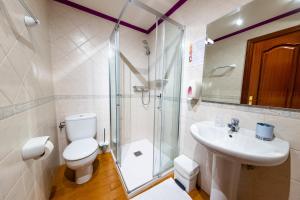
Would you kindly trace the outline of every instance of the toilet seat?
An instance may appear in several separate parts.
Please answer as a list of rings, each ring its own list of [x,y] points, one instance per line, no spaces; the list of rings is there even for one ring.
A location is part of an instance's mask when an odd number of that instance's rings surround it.
[[[72,161],[80,160],[85,158],[93,154],[98,148],[98,144],[96,140],[92,138],[86,138],[84,139],[76,140],[74,141],[66,147],[63,153],[63,156],[65,160]]]

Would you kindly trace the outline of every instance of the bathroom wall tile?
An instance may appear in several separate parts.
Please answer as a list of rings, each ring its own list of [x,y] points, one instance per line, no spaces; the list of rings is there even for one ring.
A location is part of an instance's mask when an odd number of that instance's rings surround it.
[[[87,95],[97,94],[97,92],[94,87],[98,85],[94,82],[100,79],[93,79],[93,76],[100,76],[102,75],[98,73],[94,73],[94,63],[89,60],[87,60],[87,61],[80,64],[72,69],[71,68],[67,71],[63,73],[63,78],[55,82],[55,88],[56,94],[82,95],[86,94]],[[73,89],[76,88],[76,90]]]
[[[84,34],[79,30],[77,28],[71,31],[73,32],[70,33],[70,37],[73,42],[78,46],[82,45],[84,43],[88,40]]]
[[[63,56],[67,55],[70,52],[76,48],[76,46],[72,41],[72,40],[65,36],[64,37],[60,37],[60,38],[56,40],[51,43],[52,53],[54,53],[54,51],[59,51],[61,57],[58,57],[61,58]]]
[[[0,191],[0,200],[4,200],[4,196]]]
[[[299,191],[300,186],[300,182],[293,180],[291,180],[290,185],[290,191],[289,200],[298,200],[300,197],[300,189]]]
[[[87,38],[89,39],[95,36],[96,35],[98,34],[96,33],[100,33],[101,29],[99,29],[100,27],[95,26],[87,21],[85,21],[85,23],[80,25],[80,30],[86,37]]]
[[[18,90],[17,93],[17,94],[13,102],[14,104],[18,104],[30,101],[32,98],[33,100],[33,98],[26,89],[24,85],[21,85]]]
[[[89,56],[89,57],[94,55],[97,51],[97,50],[93,44],[89,41],[85,42],[82,46],[81,44],[80,48],[85,54]]]
[[[300,182],[300,172],[299,168],[300,164],[300,151],[297,151],[293,149],[290,150],[291,170],[290,168],[291,172],[291,178],[299,182]]]
[[[5,56],[6,56],[6,54],[3,49],[1,45],[0,46],[0,61],[2,62],[3,61]]]
[[[10,102],[13,102],[17,94],[18,89],[21,85],[22,83],[19,77],[8,60],[8,59],[5,58],[0,66],[0,88],[3,94],[8,98]]]
[[[109,51],[109,43],[106,41],[107,42],[99,43],[99,45],[95,45],[98,50],[91,58],[98,66],[99,68],[107,70],[109,69],[108,66],[108,59],[105,59],[109,57],[108,56],[107,51]]]
[[[61,59],[62,61],[65,56],[64,53],[61,49],[57,49],[51,48],[51,62],[54,64],[60,61]]]
[[[41,97],[42,97],[42,91],[40,87],[39,80],[39,70],[35,66],[31,66],[28,71],[24,78],[24,86],[26,90],[27,90],[29,94],[33,99],[37,99]]]
[[[25,166],[22,177],[22,181],[24,186],[25,192],[26,190],[29,194],[32,189],[35,182],[35,175],[37,176],[40,174],[35,174],[36,171],[33,171],[35,170],[31,168],[34,168],[34,163],[31,162],[33,161],[29,161],[29,162],[25,164],[27,165],[31,165],[26,167]]]
[[[25,25],[23,21],[23,16],[26,14],[24,9],[22,7],[18,1],[14,0],[5,0],[3,1],[4,5],[9,12],[8,14],[12,21],[18,33],[22,33],[24,29],[26,29]]]
[[[254,189],[253,191],[254,195],[254,199],[288,199],[289,193],[290,174],[290,170],[291,164],[289,158],[287,161],[282,164],[277,166],[265,167],[255,167],[254,171],[256,172],[252,175],[254,175],[255,179],[253,183],[254,185]],[[255,185],[262,185],[265,187],[255,187]]]
[[[3,120],[0,121],[1,133],[1,137],[5,139],[5,143],[1,144],[0,147],[0,160],[2,160],[6,156],[15,148],[16,148],[23,143],[24,139],[28,137],[27,127],[30,127],[29,124],[26,124],[26,119],[23,114],[22,114],[17,115],[17,116]]]
[[[4,28],[1,28],[0,31],[0,37],[1,45],[6,55],[10,50],[16,41],[14,35],[9,27],[9,26],[6,21],[5,18],[1,18],[0,21],[0,26]]]
[[[110,36],[111,32],[112,24],[108,24],[108,25],[105,29],[89,40],[89,41],[97,50],[98,52],[99,50],[104,54],[108,54],[109,52],[104,48],[108,48],[109,47],[109,43],[108,39]]]
[[[22,180],[23,179],[19,177],[19,180],[17,182],[10,191],[6,197],[5,200],[23,200],[26,195],[26,193]]]
[[[276,136],[285,140],[286,140],[290,143],[290,147],[297,150],[300,150],[300,120],[296,119],[289,118],[276,116],[266,115],[265,119],[267,123],[273,124],[275,127],[274,132]]]
[[[87,60],[87,58],[83,52],[79,49],[75,49],[68,55],[57,61],[52,63],[52,66],[54,85],[57,80],[61,80],[65,76],[71,71],[75,68],[76,68],[81,64]]]
[[[48,36],[48,24],[47,11],[48,1],[44,0],[32,0],[26,1],[41,23],[37,27],[28,29],[24,26],[24,19],[25,11],[18,0],[4,0],[5,6],[5,11],[10,15],[6,16],[1,11],[0,26],[0,122],[0,135],[2,139],[0,143],[0,179],[5,181],[0,181],[0,199],[42,199],[35,197],[35,193],[43,194],[46,200],[48,198],[52,176],[52,171],[58,164],[58,151],[55,149],[49,159],[45,160],[41,166],[39,171],[45,171],[45,174],[38,173],[34,164],[29,161],[24,162],[21,156],[21,150],[22,146],[30,137],[46,135],[50,136],[54,146],[57,146],[57,141],[56,130],[54,129],[56,121],[55,117],[54,104],[48,103],[54,100],[53,96],[52,75],[52,71],[50,63],[50,46]],[[46,182],[47,187],[41,187],[39,191],[32,191],[32,186],[36,184],[38,179],[44,186]]]
[[[20,178],[22,174],[22,169],[24,168],[24,164],[21,157],[20,151],[16,150],[12,150],[2,161],[1,159],[0,167],[1,169],[0,174],[1,180],[7,180],[5,181],[1,181],[0,183],[0,187],[1,193],[5,195],[9,193],[9,192],[12,188],[17,182]]]
[[[240,173],[240,177],[239,186],[238,195],[237,199],[250,200],[256,199],[255,198],[254,181],[255,181],[256,177],[256,170],[249,170],[248,171],[247,166],[242,166],[241,169]]]
[[[4,107],[10,105],[11,104],[8,99],[2,92],[1,90],[0,92],[0,107]]]
[[[75,27],[74,24],[69,22],[67,18],[61,13],[57,13],[59,14],[52,14],[49,16],[50,22],[49,31],[50,41],[53,42],[62,38],[67,35],[75,29],[76,29],[76,25]],[[51,2],[50,4],[52,4]]]
[[[26,191],[31,191],[28,193],[27,194],[26,200],[38,200],[38,197],[37,199],[36,194],[35,187],[32,187],[34,184],[32,185],[31,186],[31,190],[24,190]]]
[[[19,78],[23,79],[24,76],[28,70],[31,65],[30,61],[25,52],[24,48],[20,42],[17,42],[13,48],[13,49],[8,55],[9,60],[12,65],[17,73],[19,77]],[[16,59],[17,58],[19,59]]]

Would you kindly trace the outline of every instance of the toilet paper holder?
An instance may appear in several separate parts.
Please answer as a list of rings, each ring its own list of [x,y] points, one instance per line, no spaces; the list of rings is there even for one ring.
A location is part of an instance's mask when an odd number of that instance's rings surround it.
[[[50,155],[54,147],[51,141],[49,139],[51,138],[48,136],[43,136],[41,137],[37,137],[29,139],[23,147],[22,150],[22,156],[23,160],[35,159],[36,160],[40,159],[44,159]]]

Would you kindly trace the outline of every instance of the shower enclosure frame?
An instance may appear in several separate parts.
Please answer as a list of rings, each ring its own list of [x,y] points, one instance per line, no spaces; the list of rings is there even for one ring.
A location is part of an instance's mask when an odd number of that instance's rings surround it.
[[[120,137],[121,137],[120,122],[121,104],[120,100],[121,96],[120,87],[115,80],[115,94],[112,93],[113,86],[111,84],[113,80],[111,76],[113,72],[110,65],[109,75],[110,79],[110,115],[111,137],[111,143],[112,153],[117,169],[122,181],[123,186],[126,188],[128,195],[133,196],[139,192],[139,189],[142,189],[146,187],[154,181],[155,181],[169,172],[172,168],[165,170],[155,172],[154,166],[153,169],[153,176],[152,180],[141,185],[133,190],[129,191],[123,179],[123,177],[120,168],[121,160]],[[179,81],[179,85],[177,89],[179,93],[178,101],[177,124],[177,154],[179,151],[179,125],[180,117],[181,83],[182,62],[183,58],[183,50],[182,46],[185,27],[179,23],[173,20],[161,13],[143,3],[138,0],[128,0],[123,7],[118,18],[118,20],[110,36],[110,52],[112,49],[111,43],[113,39],[114,44],[119,43],[119,29],[121,20],[124,13],[127,7],[132,4],[156,16],[156,37],[158,37],[157,34],[158,27],[160,23],[159,20],[165,21],[177,27],[181,31],[179,52],[180,52],[180,70],[177,72],[180,74]],[[156,118],[157,111],[156,110],[157,105],[156,104],[157,100],[155,99],[159,97],[159,101],[163,102],[163,93],[160,88],[160,95],[157,95],[157,89],[155,89],[154,106],[154,122],[155,124],[153,130],[153,146],[155,142]],[[113,49],[115,50],[114,55],[109,56],[114,56],[115,60],[115,67],[114,72],[116,76],[114,78],[120,80],[120,69],[117,69],[118,64],[120,63],[119,46],[115,45]],[[112,124],[113,119],[112,116],[112,110],[116,108],[116,125]],[[156,75],[157,64],[155,64],[155,82],[157,79]],[[116,131],[116,138],[113,139],[113,131]],[[162,58],[163,66],[164,64],[164,53],[163,51]],[[161,76],[161,86],[165,82]],[[116,142],[115,150],[112,144],[112,142]],[[155,56],[157,60],[157,49],[155,49]],[[163,37],[165,33],[165,25],[163,28]],[[155,48],[157,48],[157,38],[155,41]],[[162,134],[162,122],[160,125],[161,130],[160,135]],[[154,155],[153,157],[153,166],[155,161]],[[160,112],[161,116],[163,111],[162,112],[162,107]],[[163,43],[166,39],[163,38]],[[118,138],[117,132],[120,136]],[[161,153],[161,146],[160,148],[160,155]],[[153,149],[153,154],[155,154]]]

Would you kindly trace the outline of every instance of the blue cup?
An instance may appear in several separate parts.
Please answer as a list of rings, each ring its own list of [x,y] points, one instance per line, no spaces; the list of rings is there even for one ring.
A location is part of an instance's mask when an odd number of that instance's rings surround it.
[[[260,139],[261,140],[269,141],[273,140],[274,136],[274,126],[270,124],[264,123],[257,123],[256,130],[256,138]]]

